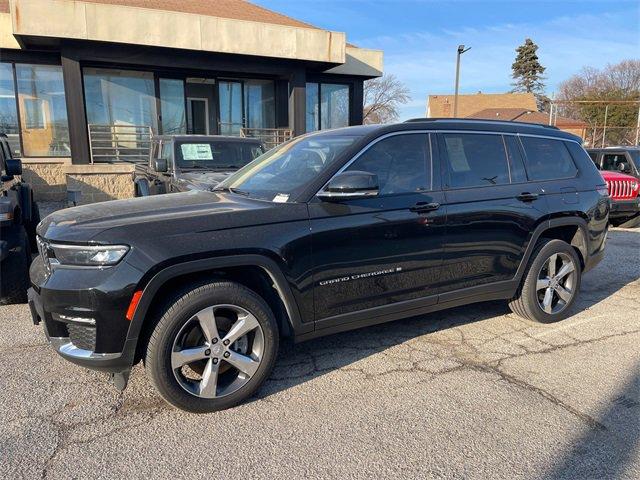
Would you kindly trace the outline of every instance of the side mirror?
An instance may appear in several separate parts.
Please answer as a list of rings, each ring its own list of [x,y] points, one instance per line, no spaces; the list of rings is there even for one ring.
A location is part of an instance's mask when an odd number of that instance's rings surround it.
[[[154,170],[157,172],[163,173],[168,171],[168,167],[167,160],[163,158],[156,158],[158,159],[154,159],[153,166],[154,166]]]
[[[6,159],[5,164],[6,176],[11,177],[22,174],[22,164],[20,159]]]
[[[618,165],[618,170],[623,173],[631,172],[630,171],[629,165],[625,162],[620,162]]]
[[[316,196],[324,201],[337,201],[345,199],[353,199],[370,197],[378,195],[379,191],[379,185],[378,176],[372,173],[361,171],[347,171],[336,175]]]

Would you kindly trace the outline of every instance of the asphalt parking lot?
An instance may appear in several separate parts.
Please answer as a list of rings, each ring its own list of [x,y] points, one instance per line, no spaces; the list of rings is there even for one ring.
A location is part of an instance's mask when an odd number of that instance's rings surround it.
[[[605,261],[584,278],[582,293],[574,316],[556,325],[535,325],[513,316],[503,302],[479,304],[284,347],[274,373],[255,399],[235,409],[202,416],[183,413],[168,407],[150,387],[141,365],[135,368],[128,389],[120,395],[103,376],[64,362],[47,346],[41,328],[32,325],[26,305],[0,307],[0,478],[174,478],[178,477],[263,478],[319,477],[332,478],[410,477],[527,478],[640,478],[640,229],[611,231]]]

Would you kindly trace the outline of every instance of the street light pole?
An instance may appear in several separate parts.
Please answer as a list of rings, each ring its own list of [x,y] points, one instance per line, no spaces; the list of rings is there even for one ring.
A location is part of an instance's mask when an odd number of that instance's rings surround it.
[[[459,45],[457,51],[456,73],[455,80],[454,110],[453,117],[456,118],[458,110],[458,102],[459,82],[460,62],[460,58],[462,54],[471,49],[471,46],[465,49],[465,45]]]

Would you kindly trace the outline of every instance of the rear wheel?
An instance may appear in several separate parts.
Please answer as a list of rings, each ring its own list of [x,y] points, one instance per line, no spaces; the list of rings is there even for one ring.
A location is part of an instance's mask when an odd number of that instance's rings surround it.
[[[531,320],[544,323],[552,323],[563,319],[567,317],[579,291],[581,280],[581,264],[578,255],[572,246],[561,240],[545,240],[540,241],[533,254],[524,276],[522,284],[515,297],[510,301],[509,305],[513,312],[522,317]]]
[[[177,407],[191,412],[202,413],[228,408],[238,404],[252,395],[268,377],[273,367],[278,349],[278,330],[276,321],[265,301],[252,291],[241,285],[230,282],[214,282],[197,286],[178,295],[161,317],[151,336],[147,350],[145,363],[153,383],[166,401]]]

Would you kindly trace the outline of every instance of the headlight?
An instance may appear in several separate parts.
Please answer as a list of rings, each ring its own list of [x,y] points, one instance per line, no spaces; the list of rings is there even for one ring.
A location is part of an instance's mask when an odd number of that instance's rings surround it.
[[[117,264],[124,256],[128,252],[129,247],[124,245],[92,246],[66,245],[58,244],[49,244],[50,253],[49,259],[52,264],[83,266],[111,266]]]

